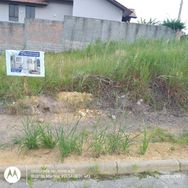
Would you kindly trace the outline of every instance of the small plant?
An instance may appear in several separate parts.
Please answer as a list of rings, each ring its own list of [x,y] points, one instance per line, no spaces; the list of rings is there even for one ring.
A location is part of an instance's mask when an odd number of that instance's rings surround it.
[[[88,170],[88,174],[92,175],[93,178],[98,178],[100,174],[100,169],[98,165],[95,165]]]
[[[76,128],[78,124],[78,122],[68,134],[65,133],[64,128],[62,128],[61,132],[58,139],[59,143],[59,147],[62,158],[63,159],[71,154],[75,154],[80,155],[82,154],[84,141],[85,141],[88,135],[87,136],[87,132],[84,131],[80,133],[76,133]]]
[[[27,184],[29,187],[30,188],[35,188],[33,187],[34,183],[33,179],[30,175],[27,179]]]
[[[27,120],[23,122],[23,137],[14,139],[14,144],[19,144],[21,148],[25,148],[31,150],[29,149],[47,148],[51,149],[54,148],[57,142],[57,140],[51,129],[50,130],[49,125],[39,123],[39,122],[29,119],[27,119]]]
[[[146,127],[144,130],[144,136],[141,147],[140,148],[140,154],[143,155],[145,154],[147,150],[149,145],[149,141],[150,141],[148,137],[148,132]]]
[[[59,147],[61,154],[61,155],[63,159],[69,155],[71,153],[77,151],[77,142],[76,137],[73,136],[69,137],[66,136],[64,130],[62,129],[59,139]]]
[[[139,18],[141,19],[137,22],[141,24],[152,25],[158,25],[159,23],[160,22],[155,19],[149,18],[151,19],[147,20],[142,18]]]
[[[123,153],[127,153],[130,146],[134,139],[135,138],[130,138],[130,134],[126,134],[124,129],[118,128],[117,131],[112,132],[107,135],[108,153],[110,154],[114,153],[118,154]]]
[[[179,137],[177,141],[177,143],[182,144],[188,144],[188,132],[186,132],[181,135]]]
[[[165,130],[160,128],[156,128],[151,134],[150,138],[152,142],[172,142],[172,143],[176,142],[176,137]]]
[[[100,155],[109,154],[116,154],[127,153],[131,144],[132,144],[136,136],[132,138],[131,138],[130,134],[126,134],[124,130],[120,127],[116,128],[112,128],[115,130],[111,131],[106,127],[107,128],[105,128],[101,130],[96,129],[91,139],[90,149],[91,149],[92,156],[96,157],[100,157]]]
[[[37,149],[39,148],[39,144],[38,140],[39,140],[41,134],[41,130],[39,126],[35,121],[27,119],[27,120],[23,122],[23,134],[24,132],[23,138],[21,138],[20,142],[19,142],[21,146],[21,148],[33,149]]]
[[[166,26],[176,31],[179,30],[181,30],[185,28],[186,26],[184,25],[186,24],[177,19],[172,19],[170,20],[168,19],[164,21],[162,25]]]
[[[124,135],[124,137],[122,141],[122,148],[123,152],[127,153],[129,150],[129,148],[134,138],[132,139],[131,140],[130,135]]]
[[[42,125],[42,123],[39,127],[40,131],[40,139],[42,147],[52,149],[56,146],[57,140],[58,139],[55,139],[54,133],[52,131],[49,127],[48,125]]]
[[[115,153],[119,154],[121,150],[122,136],[120,132],[116,133],[107,134],[109,135],[107,137],[108,141],[108,151],[110,154]]]
[[[90,145],[91,151],[93,156],[96,157],[100,157],[101,154],[106,154],[107,152],[107,147],[106,149],[107,141],[106,129],[107,131],[106,127],[105,129],[98,131],[100,130],[96,130],[93,135],[91,144]]]

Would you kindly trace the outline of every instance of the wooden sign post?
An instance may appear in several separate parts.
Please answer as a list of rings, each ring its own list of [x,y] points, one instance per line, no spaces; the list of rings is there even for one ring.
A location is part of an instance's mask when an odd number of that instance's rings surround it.
[[[22,77],[23,79],[22,78],[23,82],[24,95],[27,95],[25,96],[29,95],[28,81],[26,76]]]

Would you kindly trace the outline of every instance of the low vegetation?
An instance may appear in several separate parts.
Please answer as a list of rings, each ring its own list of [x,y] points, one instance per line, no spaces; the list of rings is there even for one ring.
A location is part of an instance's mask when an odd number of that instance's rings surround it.
[[[166,142],[174,144],[187,145],[188,143],[188,132],[181,134],[183,135],[176,136],[170,133],[165,130],[158,128],[153,130],[149,130],[145,127],[144,131],[136,134],[131,133],[127,133],[126,130],[120,127],[115,129],[116,131],[110,129],[106,127],[104,128],[98,128],[96,127],[94,131],[90,132],[77,130],[78,123],[71,129],[69,131],[65,131],[64,126],[62,126],[56,131],[51,131],[55,129],[52,126],[41,123],[34,120],[26,120],[23,124],[23,134],[14,143],[19,145],[20,150],[26,149],[29,150],[44,148],[52,149],[56,147],[59,149],[62,159],[62,160],[67,157],[71,155],[86,155],[97,158],[103,155],[118,155],[120,154],[129,155],[129,153],[132,148],[136,148],[136,155],[144,155],[146,154],[151,143],[155,142],[156,143]]]
[[[60,133],[60,134],[58,138],[59,142],[58,141],[59,149],[63,160],[66,156],[67,157],[72,154],[81,155],[83,151],[83,147],[86,142],[87,138],[87,132],[83,131],[84,132],[78,133],[75,128],[74,126],[73,128],[70,132],[66,133],[65,132],[63,126]]]
[[[148,136],[148,132],[146,127],[144,130],[143,140],[142,141],[142,145],[140,147],[140,154],[143,155],[146,153],[149,145],[150,139]]]
[[[22,137],[21,137],[14,139],[14,143],[17,144],[19,144],[21,149],[32,149],[47,148],[52,149],[56,146],[57,142],[57,138],[56,138],[55,134],[49,126],[49,125],[41,123],[40,122],[29,119],[25,119],[27,120],[23,121]]]
[[[151,142],[170,142],[175,143],[176,141],[176,137],[172,134],[170,133],[166,130],[159,128],[154,129],[153,132],[152,130],[150,134]]]
[[[100,155],[111,154],[125,154],[129,152],[129,147],[134,143],[134,139],[138,136],[134,136],[126,132],[126,130],[124,130],[121,128],[116,128],[112,131],[111,131],[106,127],[102,129],[96,129],[90,138],[90,144],[89,148],[90,148],[91,155],[95,157],[99,157]]]
[[[117,89],[123,92],[129,92],[131,99],[134,100],[141,98],[147,103],[157,108],[167,104],[167,106],[186,107],[188,100],[188,60],[187,51],[188,41],[147,41],[141,40],[131,44],[121,42],[97,43],[89,46],[85,49],[71,52],[59,53],[46,53],[45,60],[46,74],[46,78],[27,78],[29,90],[29,95],[53,94],[60,91],[86,91],[99,96],[103,90],[110,88],[109,92]],[[5,71],[5,55],[0,55],[0,98],[6,101],[9,100],[15,100],[24,97],[23,86],[23,80],[19,77],[7,77]]]

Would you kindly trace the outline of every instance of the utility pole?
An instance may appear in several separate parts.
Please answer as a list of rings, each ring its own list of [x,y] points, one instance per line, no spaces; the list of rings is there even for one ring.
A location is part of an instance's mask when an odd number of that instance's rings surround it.
[[[181,14],[183,5],[183,0],[181,0],[179,11],[178,16],[178,20],[182,19],[181,18]]]

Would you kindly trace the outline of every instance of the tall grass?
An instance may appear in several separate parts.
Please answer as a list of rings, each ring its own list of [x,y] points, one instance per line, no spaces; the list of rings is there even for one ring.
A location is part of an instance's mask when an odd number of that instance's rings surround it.
[[[149,41],[141,40],[131,44],[123,42],[116,42],[104,43],[98,42],[90,46],[83,50],[79,50],[70,52],[58,53],[46,53],[45,62],[46,74],[46,78],[28,78],[29,91],[31,95],[39,95],[43,93],[47,93],[51,94],[63,90],[75,90],[80,91],[86,89],[94,93],[96,89],[94,81],[87,79],[92,75],[107,77],[116,82],[123,82],[123,89],[129,90],[133,99],[141,97],[147,101],[152,103],[156,103],[155,95],[154,93],[158,91],[170,104],[183,105],[187,103],[188,81],[188,55],[187,51],[188,41],[172,41],[168,42],[164,41]],[[16,99],[24,96],[23,91],[23,83],[21,78],[7,77],[5,73],[5,58],[2,54],[0,57],[0,97],[6,99]],[[88,87],[83,87],[84,84]]]

